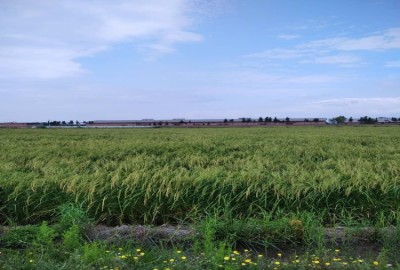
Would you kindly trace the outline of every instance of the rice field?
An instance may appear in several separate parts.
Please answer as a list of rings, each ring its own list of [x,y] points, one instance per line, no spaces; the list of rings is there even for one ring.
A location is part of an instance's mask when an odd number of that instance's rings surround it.
[[[19,224],[38,223],[43,220],[50,220],[56,216],[59,206],[70,202],[80,206],[98,223],[111,224],[154,224],[192,222],[210,215],[216,216],[228,214],[234,218],[261,218],[267,213],[272,217],[297,216],[303,213],[314,213],[327,226],[349,222],[386,225],[395,224],[400,217],[400,126],[383,127],[361,126],[357,127],[293,127],[255,128],[153,129],[0,129],[0,221],[5,222],[10,220]]]

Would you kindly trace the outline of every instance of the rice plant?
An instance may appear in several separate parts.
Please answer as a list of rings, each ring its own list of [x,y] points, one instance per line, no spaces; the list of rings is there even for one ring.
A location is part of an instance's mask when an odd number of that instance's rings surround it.
[[[233,218],[262,218],[266,212],[271,218],[312,213],[320,218],[325,225],[342,224],[344,220],[373,224],[379,222],[385,225],[395,224],[400,217],[400,127],[308,127],[169,129],[78,129],[74,130],[22,129],[0,129],[0,220],[3,224],[10,220],[20,224],[37,223],[58,217],[59,206],[72,203],[86,210],[88,215],[99,223],[114,224],[130,223],[151,224],[190,222],[211,215],[226,215],[227,210]]]

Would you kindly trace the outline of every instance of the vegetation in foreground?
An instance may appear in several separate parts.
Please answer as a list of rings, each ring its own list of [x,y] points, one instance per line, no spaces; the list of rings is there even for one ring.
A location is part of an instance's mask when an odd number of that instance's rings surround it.
[[[242,252],[221,247],[210,253],[196,253],[183,251],[179,249],[169,250],[146,250],[139,247],[130,246],[116,247],[107,247],[98,243],[86,244],[72,252],[67,252],[60,248],[56,250],[40,252],[29,250],[22,252],[8,251],[0,253],[0,269],[111,269],[117,270],[128,269],[165,269],[262,269],[400,269],[398,265],[388,263],[384,260],[356,258],[341,255],[338,249],[327,252],[321,256],[310,254],[287,256],[281,253],[275,253],[276,259],[266,258],[261,254],[256,255],[246,250]]]
[[[332,268],[367,269],[398,267],[400,187],[400,127],[305,127],[297,128],[205,129],[102,130],[0,130],[0,223],[17,229],[0,237],[0,269],[219,269],[287,269]],[[112,246],[103,242],[92,242],[85,238],[84,232],[89,223],[122,224],[145,224],[184,223],[195,224],[204,229],[204,239],[193,239],[193,243],[164,247],[162,242],[151,246],[143,246],[138,243]],[[322,226],[349,226],[355,228],[365,226],[383,227],[394,226],[396,233],[392,238],[376,238],[383,248],[367,257],[348,255],[324,245],[321,232]],[[279,251],[280,246],[302,245],[310,252],[287,254]],[[75,221],[83,212],[90,222]],[[16,225],[34,224],[26,227]]]
[[[50,225],[45,222],[38,226],[15,227],[7,233],[0,235],[0,269],[41,269],[112,269],[116,270],[129,269],[251,269],[400,269],[400,265],[396,259],[399,254],[396,247],[385,247],[376,253],[360,256],[355,256],[336,248],[323,247],[322,242],[316,243],[317,245],[300,252],[286,253],[278,249],[254,249],[232,248],[227,240],[216,236],[218,221],[210,220],[202,224],[203,236],[201,240],[193,238],[190,244],[157,243],[143,246],[133,239],[129,242],[114,244],[107,243],[103,241],[89,241],[85,236],[85,232],[91,224],[89,219],[81,209],[71,205],[62,208],[57,223]]]

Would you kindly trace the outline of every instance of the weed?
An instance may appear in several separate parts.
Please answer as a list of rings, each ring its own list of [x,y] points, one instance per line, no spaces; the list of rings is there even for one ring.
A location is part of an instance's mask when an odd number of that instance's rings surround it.
[[[57,235],[56,231],[50,227],[48,226],[47,222],[43,221],[41,225],[38,229],[38,233],[37,233],[35,241],[34,240],[34,245],[37,246],[41,247],[52,248],[53,246],[54,241]]]
[[[82,240],[80,235],[79,228],[76,224],[73,224],[68,230],[63,233],[63,246],[65,249],[65,250],[70,252],[75,250],[81,247],[82,243]]]

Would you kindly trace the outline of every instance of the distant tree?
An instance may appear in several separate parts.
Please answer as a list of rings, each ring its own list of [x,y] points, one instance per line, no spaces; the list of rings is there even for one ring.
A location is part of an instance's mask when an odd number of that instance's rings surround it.
[[[63,125],[67,125],[66,121],[62,121],[61,125],[62,124]]]
[[[334,120],[336,120],[337,123],[340,124],[345,122],[346,118],[345,116],[337,116],[339,117],[335,117]]]
[[[349,119],[349,122],[353,123],[351,122],[353,122],[353,118],[351,116]]]
[[[366,116],[362,117],[360,117],[359,122],[363,124],[373,124],[377,122],[377,119],[376,118],[374,119],[370,117]]]
[[[305,117],[304,122],[309,122],[309,119],[306,118]]]
[[[252,119],[251,118],[247,118],[247,122],[251,122]]]
[[[392,117],[391,120],[395,122],[399,121],[398,120],[396,117]]]
[[[273,122],[276,122],[274,123],[279,122],[281,122],[276,118],[278,117],[274,117]]]
[[[261,117],[259,117],[258,122],[263,122],[265,120]]]
[[[158,125],[161,126],[162,126],[162,121],[159,121]]]
[[[232,123],[234,122],[234,119],[232,119],[228,120]]]
[[[229,121],[226,119],[224,119],[224,123],[227,123]]]
[[[71,125],[75,124],[74,123],[73,119],[72,121],[71,119],[68,124]]]
[[[319,118],[315,118],[314,117],[313,122],[319,122],[320,121]]]
[[[80,125],[80,123],[77,119],[75,122],[76,125]]]
[[[289,116],[288,118],[287,116],[285,120],[287,121],[285,122],[287,122],[291,121],[290,120]]]

